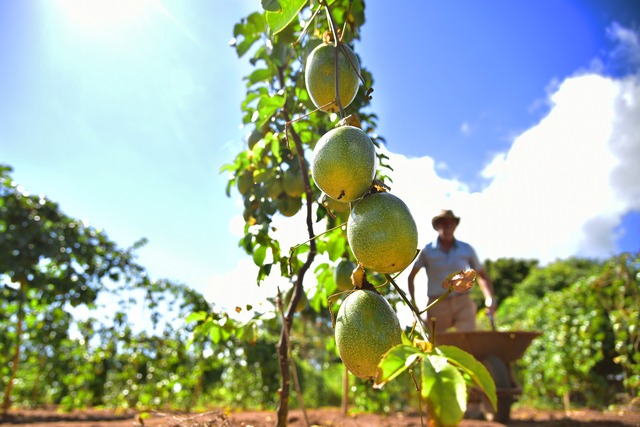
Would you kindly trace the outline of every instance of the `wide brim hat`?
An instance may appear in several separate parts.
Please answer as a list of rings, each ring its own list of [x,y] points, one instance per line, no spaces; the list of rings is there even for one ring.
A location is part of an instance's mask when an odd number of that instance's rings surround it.
[[[452,210],[441,210],[441,212],[437,215],[432,218],[432,227],[437,230],[437,224],[440,220],[445,219],[454,219],[456,222],[456,226],[460,221],[460,217],[455,216],[455,215]]]

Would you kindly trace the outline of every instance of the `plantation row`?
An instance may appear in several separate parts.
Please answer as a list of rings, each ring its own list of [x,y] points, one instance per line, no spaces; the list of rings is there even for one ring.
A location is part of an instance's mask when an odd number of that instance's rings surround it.
[[[418,390],[436,425],[456,425],[465,411],[464,373],[495,400],[494,384],[485,368],[457,349],[432,348],[426,330],[414,331],[399,323],[393,308],[409,302],[391,276],[409,266],[417,251],[417,227],[406,205],[391,192],[387,158],[378,148],[386,141],[375,132],[378,117],[368,110],[374,80],[353,45],[365,21],[363,0],[307,2],[302,0],[262,1],[263,10],[249,15],[234,26],[231,46],[255,68],[246,80],[246,97],[241,104],[242,124],[247,130],[246,146],[219,171],[228,174],[227,196],[235,186],[244,204],[245,233],[238,243],[259,268],[256,280],[259,285],[268,275],[287,281],[283,304],[273,291],[273,309],[261,314],[248,306],[238,308],[255,314],[248,323],[239,323],[186,285],[151,278],[135,258],[145,240],[122,250],[106,234],[65,215],[53,201],[26,193],[10,178],[11,167],[0,165],[0,387],[3,413],[13,406],[60,405],[67,409],[90,406],[145,409],[157,408],[191,410],[216,406],[277,409],[277,426],[286,426],[288,407],[299,404],[289,387],[297,378],[307,407],[338,406],[342,400],[345,374],[349,368],[349,402],[362,411],[414,410],[417,397],[412,377],[392,370],[380,377],[376,366],[387,350],[400,348],[405,370],[408,358],[421,362],[411,366],[431,386]],[[499,302],[497,315],[501,329],[544,331],[515,367],[528,404],[603,406],[637,397],[640,392],[640,337],[637,325],[640,307],[640,254],[626,254],[605,261],[566,259],[541,268],[535,260],[499,259],[485,262]],[[274,215],[293,216],[301,211],[308,231],[294,248],[281,248],[272,223]],[[132,314],[143,309],[153,326],[141,332]],[[380,312],[391,326],[381,335]],[[78,307],[89,313],[90,318],[73,318]],[[374,391],[369,378],[386,386]],[[107,309],[99,305],[101,296],[111,301]],[[411,333],[412,341],[402,339],[402,328]],[[455,398],[444,402],[438,396],[455,394]],[[488,320],[481,314],[478,322],[488,328]],[[310,294],[308,274],[315,275]],[[443,372],[453,381],[438,381]],[[482,302],[477,287],[472,296]]]
[[[4,167],[1,187],[0,226],[4,231],[0,240],[2,279],[0,308],[0,392],[5,403],[8,389],[14,406],[61,405],[67,409],[90,406],[188,409],[221,406],[272,408],[277,400],[279,366],[276,353],[281,317],[269,314],[238,325],[187,286],[148,279],[142,267],[135,264],[135,248],[121,251],[103,235],[64,215],[53,202],[20,193]],[[517,367],[527,404],[560,404],[568,399],[575,404],[596,407],[620,402],[620,396],[633,397],[640,394],[640,338],[637,323],[640,313],[640,254],[618,256],[602,262],[580,259],[562,260],[541,268],[532,260],[503,259],[485,262],[501,300],[498,313],[501,329],[544,330],[544,340],[535,340]],[[290,335],[306,405],[312,407],[341,404],[344,369],[336,351],[329,309],[304,304]],[[92,249],[110,247],[112,255],[98,254],[84,260],[84,274],[94,268],[94,277],[67,274],[73,263],[52,258],[47,268],[40,263],[28,270],[26,251],[19,257],[14,250],[20,242],[29,247],[25,230],[31,230],[30,239],[50,237],[56,220],[75,257],[88,255]],[[92,318],[80,322],[73,318],[71,305],[95,309],[96,296],[113,292],[122,295],[144,295],[144,305],[156,323],[158,332],[135,332],[129,317],[130,303],[124,297],[109,323]],[[372,390],[364,381],[351,376],[350,402],[361,410],[389,411],[405,408],[414,402],[408,376],[380,390]],[[403,303],[386,287],[381,289],[394,305]],[[129,277],[129,284],[112,285],[119,275]],[[338,288],[331,277],[325,280],[330,293]],[[177,309],[168,313],[162,301],[170,301]],[[49,223],[41,231],[27,226]],[[478,321],[488,327],[482,314]],[[113,261],[106,269],[104,258]],[[61,244],[57,236],[50,244]]]

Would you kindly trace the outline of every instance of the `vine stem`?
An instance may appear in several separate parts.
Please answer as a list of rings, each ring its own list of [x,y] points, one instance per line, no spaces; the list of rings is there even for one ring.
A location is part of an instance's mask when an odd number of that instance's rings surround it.
[[[423,336],[423,337],[427,338],[429,335],[426,331],[423,323],[420,317],[420,313],[418,309],[413,305],[404,292],[396,283],[392,277],[389,274],[385,274],[386,277],[400,295],[404,302],[409,306],[417,321],[418,326]]]
[[[423,417],[422,402],[421,389],[421,385],[419,385],[414,375],[413,371],[409,368],[409,373],[413,381],[415,388],[418,393],[418,404],[421,423],[421,427],[425,427],[424,419]]]
[[[311,187],[308,168],[301,139],[297,132],[292,127],[291,132],[298,155],[298,161],[304,182],[306,201],[306,219],[307,231],[310,242],[310,250],[307,258],[299,270],[296,278],[290,303],[286,311],[277,348],[281,375],[281,386],[279,400],[277,407],[276,427],[286,427],[288,415],[289,381],[289,365],[286,338],[292,327],[295,309],[304,291],[303,285],[304,277],[314,261],[317,251],[314,237],[313,216],[313,193]],[[278,77],[281,88],[285,88],[285,81],[283,67],[278,67]],[[286,110],[282,110],[283,118],[288,122],[291,118]]]
[[[305,421],[307,427],[311,426],[310,425],[304,402],[303,395],[301,390],[297,372],[297,369],[293,355],[290,337],[290,334],[287,328],[283,328],[283,330],[288,351],[292,374],[294,382],[294,386],[298,399]],[[277,305],[280,313],[284,323],[286,319],[282,303],[282,298],[281,293],[279,287],[278,290]]]
[[[292,259],[295,252],[298,248],[305,244],[309,243],[319,237],[323,235],[331,232],[335,230],[346,226],[346,222],[328,229],[321,233],[313,236],[309,239],[294,246],[290,248],[288,264],[290,274],[292,274]]]
[[[339,37],[335,22],[332,16],[330,8],[328,4],[324,0],[324,5],[328,20],[330,28],[334,38],[334,42],[335,50],[334,48],[335,58],[334,62],[335,86],[335,91],[336,101],[339,111],[341,120],[345,118],[345,112],[341,100],[339,90],[339,57],[341,49],[340,46],[342,42]]]
[[[428,305],[425,309],[419,312],[418,314],[421,315],[437,304],[442,300],[450,295],[453,289],[449,288],[447,290],[434,301]]]

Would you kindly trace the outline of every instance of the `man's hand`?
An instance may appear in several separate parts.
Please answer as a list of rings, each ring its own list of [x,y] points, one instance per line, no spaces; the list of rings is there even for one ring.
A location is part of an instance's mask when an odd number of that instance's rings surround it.
[[[497,305],[496,301],[494,297],[489,297],[485,299],[485,302],[486,312],[494,316],[496,311]]]

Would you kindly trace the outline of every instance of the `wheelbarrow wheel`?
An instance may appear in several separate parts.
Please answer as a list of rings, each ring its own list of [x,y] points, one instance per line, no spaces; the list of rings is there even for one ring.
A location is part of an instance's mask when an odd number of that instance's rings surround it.
[[[508,368],[501,358],[494,355],[488,355],[482,362],[486,367],[491,375],[496,385],[497,397],[497,409],[494,410],[489,399],[485,396],[483,397],[482,410],[485,417],[488,421],[494,421],[502,423],[508,422],[510,418],[510,412],[513,399],[511,395],[504,393],[500,393],[500,390],[510,389],[512,386]]]

